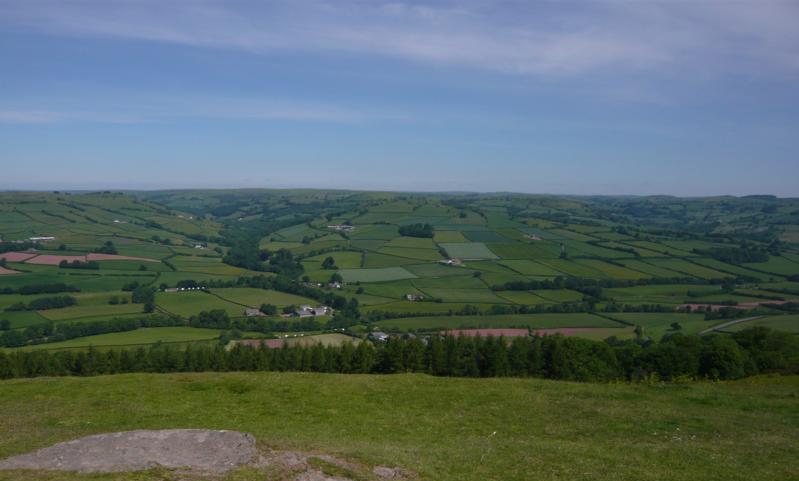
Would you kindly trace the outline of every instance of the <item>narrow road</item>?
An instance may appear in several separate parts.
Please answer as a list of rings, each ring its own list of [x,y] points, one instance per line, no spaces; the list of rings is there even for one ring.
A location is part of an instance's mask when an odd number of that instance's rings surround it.
[[[740,323],[749,321],[757,319],[764,316],[754,316],[750,317],[732,320],[715,326],[704,330],[699,333],[701,335],[711,332],[720,330],[727,327]]]

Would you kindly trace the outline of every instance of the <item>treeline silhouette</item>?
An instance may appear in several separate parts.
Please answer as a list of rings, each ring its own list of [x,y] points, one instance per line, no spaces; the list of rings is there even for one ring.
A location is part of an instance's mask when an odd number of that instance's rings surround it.
[[[5,308],[5,311],[9,312],[22,311],[33,311],[53,309],[68,307],[77,304],[77,299],[71,296],[53,296],[34,299],[27,303],[21,302],[17,302]]]
[[[789,334],[756,327],[738,333],[705,337],[675,334],[665,337],[658,343],[629,341],[601,342],[559,335],[508,339],[489,337],[434,337],[424,340],[414,337],[394,337],[383,343],[346,343],[340,346],[294,345],[276,349],[238,345],[228,350],[221,346],[195,345],[179,348],[166,345],[126,350],[43,351],[0,353],[0,378],[48,376],[80,376],[140,372],[263,371],[298,371],[344,373],[376,373],[385,374],[411,372],[425,373],[439,376],[488,377],[518,376],[590,382],[697,379],[735,379],[762,373],[799,374],[799,338]]]

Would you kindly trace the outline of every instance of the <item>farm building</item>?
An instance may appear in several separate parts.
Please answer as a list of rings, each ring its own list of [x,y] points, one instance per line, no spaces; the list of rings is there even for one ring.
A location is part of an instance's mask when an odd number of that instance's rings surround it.
[[[245,314],[247,317],[251,317],[264,316],[264,314],[258,309],[250,308],[246,308],[245,310]]]
[[[303,305],[293,313],[298,317],[302,317],[321,316],[331,314],[333,310],[330,307],[326,306],[313,307],[309,305]]]
[[[346,224],[339,224],[337,225],[332,225],[326,226],[330,229],[340,232],[346,232],[344,233],[352,232],[355,228],[354,226]]]
[[[439,262],[446,265],[455,266],[459,266],[463,264],[462,260],[454,258],[452,259],[448,259],[442,260]]]
[[[421,301],[425,298],[424,297],[423,295],[413,294],[406,294],[405,298],[409,301]]]
[[[369,332],[368,338],[373,341],[380,342],[385,342],[389,339],[389,335],[384,332],[380,331],[374,331],[370,333]]]

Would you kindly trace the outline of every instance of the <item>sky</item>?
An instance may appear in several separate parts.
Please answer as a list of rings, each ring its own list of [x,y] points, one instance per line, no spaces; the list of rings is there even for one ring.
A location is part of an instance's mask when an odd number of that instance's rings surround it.
[[[763,0],[430,1],[396,2],[356,0],[219,1],[203,0],[0,0],[0,189],[157,189],[166,188],[299,187],[418,191],[502,191],[567,194],[667,194],[684,196],[767,194],[799,197],[799,1]]]

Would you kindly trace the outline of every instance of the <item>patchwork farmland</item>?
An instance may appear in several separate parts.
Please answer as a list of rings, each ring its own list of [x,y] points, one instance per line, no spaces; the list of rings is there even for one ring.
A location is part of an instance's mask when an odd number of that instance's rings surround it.
[[[745,240],[733,232],[743,227],[724,216],[726,206],[713,201],[675,200],[679,205],[692,205],[683,219],[637,217],[620,213],[638,200],[618,200],[618,206],[608,207],[605,200],[543,196],[435,195],[302,190],[298,191],[171,191],[132,193],[9,193],[0,195],[0,233],[4,248],[0,255],[0,313],[10,349],[19,349],[36,339],[37,349],[73,349],[101,343],[120,345],[161,343],[226,342],[232,337],[273,338],[292,332],[306,333],[305,340],[346,330],[349,336],[365,337],[375,328],[393,334],[434,335],[442,330],[472,328],[525,328],[533,335],[559,334],[597,339],[657,340],[675,334],[699,334],[731,318],[750,314],[760,320],[717,331],[725,334],[758,324],[796,333],[791,301],[799,298],[799,251],[793,243]],[[120,322],[141,323],[142,337],[131,332],[66,340],[48,339],[51,327]],[[791,227],[796,200],[732,200],[736,210],[760,210],[765,201],[780,204],[772,215],[762,215],[761,225],[745,224],[748,229]],[[695,233],[685,230],[700,220],[699,211],[718,221],[717,232]],[[311,320],[293,317],[304,307],[315,308],[327,304],[330,311]],[[49,297],[70,296],[71,305],[47,305]],[[37,292],[36,286],[63,286],[63,292]],[[138,300],[141,289],[153,291],[151,302]],[[196,339],[190,329],[209,329]],[[170,326],[150,326],[153,318]],[[702,312],[684,312],[687,304]]]

